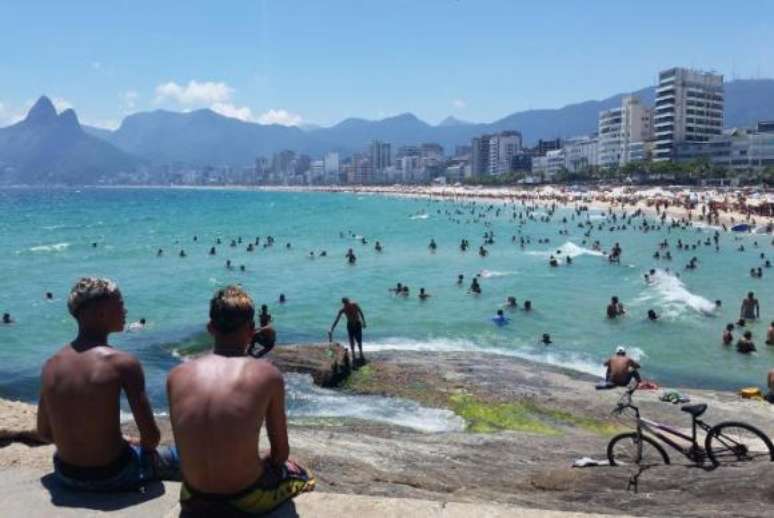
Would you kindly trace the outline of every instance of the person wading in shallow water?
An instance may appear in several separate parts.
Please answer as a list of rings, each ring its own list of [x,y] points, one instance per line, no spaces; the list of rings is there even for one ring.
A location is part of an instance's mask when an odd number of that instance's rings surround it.
[[[329,331],[329,340],[343,313],[347,320],[347,329],[353,362],[355,358],[355,343],[357,343],[359,351],[359,363],[364,365],[365,361],[362,348],[362,331],[366,326],[365,317],[359,305],[355,301],[350,301],[347,297],[341,298],[342,307],[338,313]]]

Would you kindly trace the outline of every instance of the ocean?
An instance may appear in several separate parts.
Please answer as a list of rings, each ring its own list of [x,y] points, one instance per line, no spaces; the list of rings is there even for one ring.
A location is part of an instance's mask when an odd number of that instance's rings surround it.
[[[112,336],[113,344],[138,356],[143,363],[154,408],[165,411],[164,378],[192,342],[201,344],[211,295],[216,288],[232,282],[242,284],[259,304],[269,304],[280,343],[324,341],[344,295],[358,302],[366,315],[365,352],[381,350],[463,351],[472,350],[511,355],[603,376],[602,362],[621,344],[643,363],[643,376],[664,385],[735,390],[743,386],[761,385],[774,362],[774,348],[763,344],[774,304],[774,271],[764,268],[763,279],[749,277],[750,268],[762,265],[761,253],[774,257],[771,235],[721,233],[720,252],[701,244],[694,250],[676,250],[677,239],[693,244],[711,237],[712,228],[611,231],[600,209],[576,216],[572,209],[558,209],[549,222],[541,221],[548,211],[539,207],[522,227],[511,219],[512,207],[477,203],[391,197],[358,194],[187,189],[12,189],[0,191],[0,312],[11,312],[17,324],[0,327],[0,397],[36,400],[41,362],[74,336],[76,327],[66,308],[67,291],[80,275],[107,276],[120,283],[130,322],[146,317],[147,329]],[[344,415],[397,421],[411,419],[430,431],[460,424],[450,414],[384,398],[355,398],[310,386],[308,380],[293,376],[289,385],[290,418]],[[759,353],[745,356],[719,344],[723,326],[738,319],[740,302],[748,291],[754,291],[761,302],[761,320],[750,325]],[[534,311],[505,311],[511,323],[499,328],[490,319],[509,296],[532,301]],[[624,250],[621,265],[612,265],[589,244],[598,239],[605,251],[618,241]],[[610,321],[604,312],[611,295],[617,295],[629,311],[625,317]],[[672,262],[651,257],[663,239],[671,241]],[[477,252],[485,232],[494,231],[494,242],[483,259]],[[409,298],[396,297],[388,291],[398,281],[411,287]],[[550,254],[574,258],[572,265],[547,266]],[[479,297],[466,292],[470,282],[478,273],[483,292]],[[578,224],[588,221],[596,225],[589,238]],[[343,255],[352,247],[358,262],[350,266]],[[642,275],[653,267],[659,271],[648,285]],[[662,317],[654,323],[645,317],[651,307]],[[432,296],[424,302],[416,297],[421,286]],[[338,325],[336,339],[346,341],[345,325]],[[698,257],[698,269],[684,269],[692,256]],[[472,243],[467,253],[458,249],[463,237]],[[539,343],[543,333],[550,333],[552,345]],[[518,236],[532,240],[524,249],[519,248]],[[258,236],[262,239],[253,252],[245,250]],[[268,234],[275,238],[273,247],[262,247]],[[434,253],[427,246],[432,238],[439,244]],[[462,288],[455,283],[459,273],[466,277]],[[385,249],[380,254],[373,249],[378,239]],[[281,292],[288,299],[284,305],[276,303]],[[54,294],[53,301],[44,300],[47,290]],[[207,254],[216,245],[217,255]]]

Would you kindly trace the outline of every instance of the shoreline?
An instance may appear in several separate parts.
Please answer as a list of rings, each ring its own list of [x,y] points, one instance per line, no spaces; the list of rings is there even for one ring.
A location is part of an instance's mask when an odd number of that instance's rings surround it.
[[[152,186],[115,185],[111,186],[93,186],[99,189],[160,189],[208,191],[326,193],[364,194],[417,199],[438,199],[465,200],[494,203],[532,202],[544,206],[556,204],[560,207],[573,209],[581,207],[605,211],[618,209],[633,212],[637,210],[656,215],[660,213],[652,202],[657,199],[662,203],[661,210],[674,219],[710,225],[702,216],[703,208],[709,212],[711,205],[721,203],[725,205],[739,203],[732,194],[744,191],[740,189],[721,191],[729,194],[721,197],[717,189],[701,187],[669,186],[669,190],[650,187],[597,186],[581,191],[577,191],[549,186],[532,188],[514,187],[450,186],[417,186],[403,185],[381,186],[269,186],[230,185],[226,186],[192,186],[182,185]],[[759,215],[727,208],[718,210],[718,225],[730,226],[741,223],[749,223],[760,228],[774,225],[774,215]],[[694,196],[698,199],[695,206],[689,208],[676,196],[663,198],[653,194],[657,191],[671,195],[676,192],[687,198]],[[774,190],[759,189],[755,191],[774,199]]]

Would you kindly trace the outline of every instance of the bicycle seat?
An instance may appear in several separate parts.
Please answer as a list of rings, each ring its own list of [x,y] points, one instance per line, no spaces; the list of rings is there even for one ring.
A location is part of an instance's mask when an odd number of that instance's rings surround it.
[[[696,404],[694,405],[685,405],[681,407],[681,410],[692,415],[695,419],[696,418],[703,414],[707,409],[707,404]]]

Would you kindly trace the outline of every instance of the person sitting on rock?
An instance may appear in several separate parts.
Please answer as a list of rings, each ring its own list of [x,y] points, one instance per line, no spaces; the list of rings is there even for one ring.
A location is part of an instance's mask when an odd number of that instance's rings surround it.
[[[174,447],[159,447],[160,435],[146,391],[143,369],[138,360],[129,354],[112,348],[107,341],[109,334],[123,331],[126,314],[121,293],[115,283],[107,279],[82,278],[73,287],[68,299],[68,309],[78,324],[78,336],[62,348],[43,365],[41,380],[41,393],[38,406],[37,431],[42,440],[55,443],[54,476],[67,488],[89,491],[114,491],[135,490],[154,480],[180,480],[178,456]],[[139,439],[122,437],[120,422],[120,395],[124,391],[140,434]]]
[[[619,346],[614,356],[605,361],[603,365],[607,367],[606,380],[607,381],[617,386],[627,387],[632,380],[636,380],[638,384],[642,381],[638,370],[640,367],[639,363],[626,355],[625,347]]]
[[[217,291],[210,302],[208,330],[214,338],[214,350],[209,354],[183,363],[172,370],[167,381],[171,425],[180,453],[184,482],[181,488],[180,499],[183,516],[238,516],[265,514],[290,498],[314,488],[315,480],[305,469],[289,459],[284,380],[279,370],[269,362],[248,357],[246,353],[255,333],[254,304],[248,294],[237,286],[228,286]],[[262,458],[259,452],[259,433],[265,423],[271,451]]]

